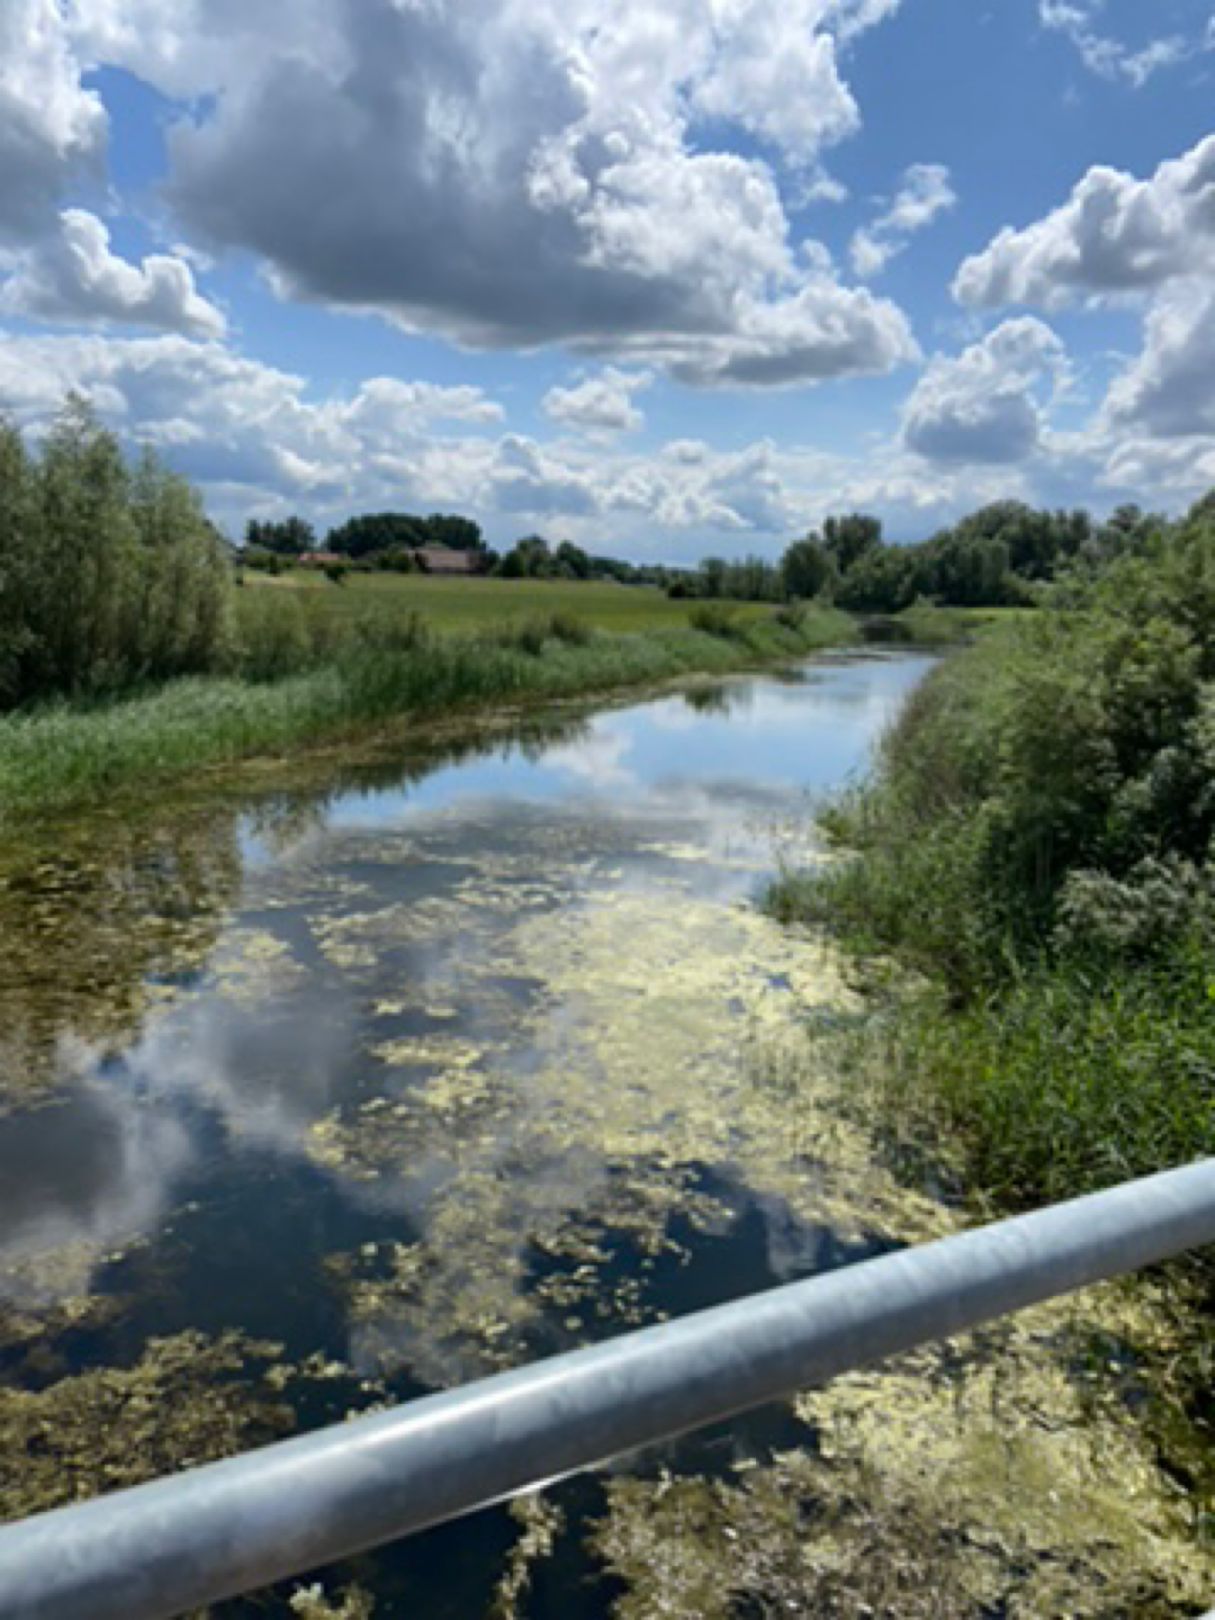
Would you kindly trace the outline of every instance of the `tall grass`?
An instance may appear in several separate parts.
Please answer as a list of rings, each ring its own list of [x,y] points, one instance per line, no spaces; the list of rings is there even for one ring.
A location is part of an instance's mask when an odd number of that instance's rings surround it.
[[[689,629],[622,635],[601,635],[562,613],[475,636],[433,637],[415,616],[385,616],[347,623],[318,641],[298,625],[289,602],[274,596],[274,604],[243,620],[245,678],[184,679],[130,699],[87,705],[60,703],[0,718],[0,816],[10,819],[41,810],[86,802],[126,785],[143,784],[251,756],[279,754],[383,724],[397,717],[433,718],[581,696],[672,680],[695,673],[723,673],[799,655],[848,640],[854,632],[847,617],[828,611],[815,613],[796,631],[768,617],[747,623],[729,639]]]

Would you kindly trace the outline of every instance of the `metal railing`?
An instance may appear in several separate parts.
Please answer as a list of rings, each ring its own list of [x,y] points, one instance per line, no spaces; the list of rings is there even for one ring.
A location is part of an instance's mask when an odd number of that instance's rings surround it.
[[[161,1620],[328,1564],[651,1444],[728,1417],[847,1371],[1215,1240],[1215,1159],[773,1290],[384,1412],[0,1529],[0,1616],[5,1620]]]

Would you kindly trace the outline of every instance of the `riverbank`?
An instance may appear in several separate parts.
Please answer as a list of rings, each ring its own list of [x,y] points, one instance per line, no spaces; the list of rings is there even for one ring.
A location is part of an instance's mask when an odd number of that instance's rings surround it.
[[[0,720],[0,823],[44,811],[65,809],[132,784],[161,782],[209,767],[355,737],[400,716],[429,720],[486,714],[518,705],[603,694],[701,674],[717,675],[775,664],[858,639],[853,620],[830,609],[811,609],[800,615],[735,621],[724,615],[717,633],[692,628],[623,635],[602,634],[564,617],[528,622],[490,637],[433,637],[419,626],[398,647],[351,649],[305,673],[275,680],[196,678],[175,681],[147,694],[100,704],[50,706]]]
[[[397,719],[452,722],[554,701],[605,696],[701,675],[712,677],[778,665],[827,648],[858,643],[864,634],[860,620],[829,607],[811,606],[740,615],[728,604],[708,604],[703,628],[689,626],[623,634],[604,633],[562,613],[505,625],[493,635],[434,635],[417,619],[392,620],[390,636],[349,637],[333,656],[302,672],[268,679],[201,677],[171,682],[145,693],[101,703],[50,705],[0,718],[0,827],[31,815],[70,809],[121,789],[171,781],[204,769],[357,739]],[[975,615],[917,608],[900,625],[898,640],[917,645],[956,641],[975,629]],[[268,672],[281,662],[274,646],[265,648]]]
[[[959,1193],[983,1216],[1054,1201],[1215,1153],[1215,1024],[1210,964],[1215,935],[1210,713],[1215,677],[1215,544],[1209,527],[1181,531],[1149,558],[1128,559],[1028,620],[987,637],[930,675],[885,742],[872,780],[835,800],[822,822],[844,857],[820,871],[787,873],[770,897],[777,916],[829,927],[871,974],[876,1014],[846,1052],[857,1107],[881,1121],[893,1154],[916,1175],[945,1166]],[[1197,1502],[1215,1502],[1208,1364],[1215,1347],[1215,1272],[1207,1255],[1174,1264],[1164,1274],[1175,1329],[1166,1348],[1128,1340],[1112,1359]]]

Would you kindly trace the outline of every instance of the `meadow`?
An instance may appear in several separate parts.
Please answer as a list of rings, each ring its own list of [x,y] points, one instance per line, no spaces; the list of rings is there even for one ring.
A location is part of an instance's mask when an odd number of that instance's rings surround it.
[[[317,570],[294,569],[277,577],[246,571],[241,596],[256,597],[261,593],[289,594],[305,612],[335,622],[349,621],[374,612],[417,613],[436,632],[475,632],[538,615],[570,614],[598,630],[621,633],[688,627],[693,601],[671,599],[657,587],[557,580],[439,577],[411,574],[351,572],[336,586]],[[763,604],[739,603],[736,610],[740,618],[761,619],[771,613]]]

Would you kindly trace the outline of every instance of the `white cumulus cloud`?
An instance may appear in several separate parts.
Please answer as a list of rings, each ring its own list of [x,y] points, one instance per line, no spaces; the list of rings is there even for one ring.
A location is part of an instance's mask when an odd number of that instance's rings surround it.
[[[78,172],[98,171],[105,147],[108,122],[99,96],[82,85],[65,18],[57,0],[2,0],[0,7],[0,242],[23,240],[45,229],[54,216],[63,186]]]
[[[1215,281],[1178,282],[1159,297],[1147,316],[1143,352],[1112,383],[1101,415],[1105,429],[1136,438],[1144,436],[1164,440],[1207,438],[1209,449],[1215,449]]]
[[[1007,321],[955,358],[937,356],[928,366],[904,408],[903,441],[909,449],[931,461],[959,464],[1017,464],[1031,458],[1041,445],[1044,426],[1043,394],[1052,395],[1067,379],[1067,361],[1063,343],[1049,327],[1031,316]]]
[[[961,303],[982,308],[1024,303],[1054,310],[1078,299],[1148,291],[1179,275],[1215,272],[1215,135],[1210,135],[1177,159],[1166,161],[1145,181],[1106,165],[1091,168],[1061,207],[1022,230],[1003,229],[984,251],[964,261],[955,279],[953,293]]]
[[[108,229],[99,218],[83,209],[66,209],[59,217],[57,229],[8,257],[0,255],[0,312],[55,322],[133,324],[205,337],[222,336],[226,325],[223,314],[198,292],[191,267],[180,257],[154,253],[135,265],[112,253]]]
[[[553,387],[542,400],[543,409],[553,420],[589,433],[609,436],[636,431],[644,425],[644,413],[634,404],[633,395],[653,384],[653,374],[648,372],[626,372],[614,367],[608,367],[568,388]]]
[[[170,8],[147,0],[66,0],[65,14],[79,65],[117,64],[193,107],[171,130],[169,195],[187,239],[207,251],[247,250],[261,257],[281,294],[383,315],[403,326],[480,347],[562,344],[581,352],[665,367],[695,386],[788,384],[890,369],[917,353],[906,319],[894,304],[849,290],[792,235],[781,184],[823,195],[822,153],[860,127],[843,64],[855,36],[895,13],[899,0],[586,0],[469,0],[457,7],[421,0],[283,0],[271,10],[239,0],[186,0]],[[721,125],[753,136],[762,155],[737,153]]]

